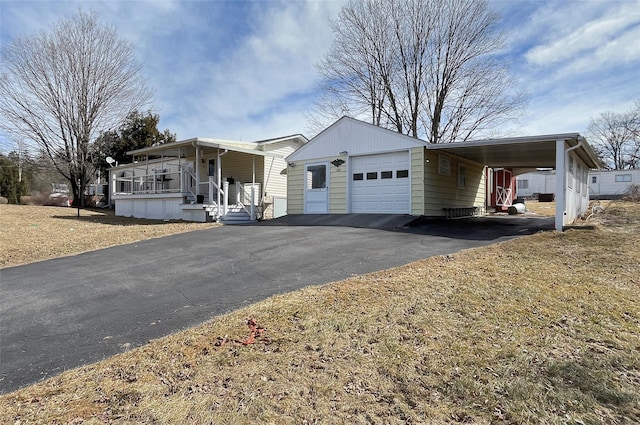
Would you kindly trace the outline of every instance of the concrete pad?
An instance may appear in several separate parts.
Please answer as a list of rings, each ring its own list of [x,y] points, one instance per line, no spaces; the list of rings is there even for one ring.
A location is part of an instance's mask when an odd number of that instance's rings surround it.
[[[394,230],[410,223],[419,217],[403,214],[404,215],[394,214],[293,214],[260,223],[266,226],[344,226],[358,228],[365,228],[383,230]]]

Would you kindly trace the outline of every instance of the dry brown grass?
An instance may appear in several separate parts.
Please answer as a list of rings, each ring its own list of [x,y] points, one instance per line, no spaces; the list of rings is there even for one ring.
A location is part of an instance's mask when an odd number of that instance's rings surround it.
[[[96,364],[75,369],[23,390],[0,396],[1,423],[93,424],[110,423],[182,424],[315,423],[347,424],[388,423],[630,424],[640,422],[640,249],[640,231],[640,204],[616,203],[596,231],[547,232],[449,256],[427,259],[396,268],[272,298]],[[234,342],[217,346],[218,337],[245,338],[247,316],[267,327],[267,340],[246,346]]]
[[[217,225],[213,223],[191,223],[178,221],[166,222],[159,220],[146,220],[118,217],[110,210],[80,210],[80,217],[77,216],[77,208],[49,207],[29,205],[0,205],[0,268],[18,265],[122,244],[131,243],[147,239],[211,227]]]

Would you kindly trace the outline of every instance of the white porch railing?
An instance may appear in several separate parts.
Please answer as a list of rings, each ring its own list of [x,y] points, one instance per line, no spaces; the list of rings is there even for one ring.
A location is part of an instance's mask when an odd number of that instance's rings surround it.
[[[247,183],[250,185],[250,189],[251,190],[247,191],[245,185],[240,182],[236,182],[236,204],[242,208],[246,213],[250,215],[251,220],[256,220],[256,208],[257,204],[256,199],[260,197],[260,187],[259,183],[251,184],[253,183]],[[249,204],[248,209],[246,204]]]
[[[146,173],[129,176],[121,176],[113,175],[112,193],[115,195],[156,194],[180,192],[183,185],[183,181],[182,174],[179,169],[153,169],[150,173]]]
[[[187,169],[182,174],[183,177],[181,181],[181,192],[186,193],[188,192],[191,197],[195,200],[197,199],[197,189],[198,183],[195,174],[191,170]]]
[[[208,187],[208,193],[209,203],[214,203],[214,193],[216,200],[215,204],[217,208],[216,216],[218,218],[226,216],[228,212],[228,203],[229,183],[225,181],[222,184],[222,189],[218,186],[215,180],[214,176],[209,176],[209,179],[207,183]],[[219,209],[222,205],[222,211]]]
[[[245,211],[252,221],[257,218],[260,195],[260,184],[235,182],[235,189],[236,196],[235,205],[238,209],[232,209],[229,203],[229,182],[223,181],[219,187],[215,177],[209,176],[207,181],[198,182],[195,174],[190,167],[175,167],[173,168],[154,169],[149,173],[140,173],[140,169],[135,170],[123,170],[127,172],[135,172],[135,175],[127,176],[112,175],[112,194],[121,197],[132,195],[145,195],[178,194],[191,199],[193,203],[199,202],[207,204],[206,208],[212,215],[218,219],[226,217],[232,211]]]

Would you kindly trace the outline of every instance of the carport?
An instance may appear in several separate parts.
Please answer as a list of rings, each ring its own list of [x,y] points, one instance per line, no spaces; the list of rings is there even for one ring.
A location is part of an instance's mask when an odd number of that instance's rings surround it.
[[[440,150],[478,162],[492,168],[513,168],[515,174],[520,174],[540,168],[554,168],[556,172],[555,198],[556,202],[555,229],[562,232],[564,226],[569,224],[587,210],[589,201],[588,180],[589,169],[601,169],[601,163],[584,137],[577,133],[558,134],[523,137],[478,140],[446,144],[429,145],[428,149]]]

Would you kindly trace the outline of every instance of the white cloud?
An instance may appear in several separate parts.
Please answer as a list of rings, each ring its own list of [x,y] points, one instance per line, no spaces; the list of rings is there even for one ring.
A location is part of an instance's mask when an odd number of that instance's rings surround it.
[[[522,123],[521,132],[528,134],[568,132],[585,132],[590,118],[605,110],[621,111],[627,109],[640,95],[640,84],[638,79],[640,67],[640,2],[635,1],[556,1],[542,2],[532,1],[500,3],[509,25],[506,30],[513,34],[507,55],[512,58],[514,75],[529,93],[530,104]]]
[[[535,47],[528,52],[525,57],[532,65],[547,65],[570,60],[581,55],[595,50],[604,45],[615,43],[618,38],[625,37],[627,32],[637,30],[632,26],[640,24],[640,5],[636,2],[625,2],[614,8],[609,8],[603,16],[599,17],[583,16],[576,20],[564,21],[564,27],[550,27],[548,35],[554,37],[545,43]],[[547,9],[545,13],[552,13],[554,22],[561,14]],[[632,44],[639,44],[640,40],[636,39]],[[561,24],[555,21],[556,26]],[[568,27],[571,31],[566,33]]]
[[[317,83],[317,75],[314,65],[329,47],[332,39],[328,23],[328,18],[338,11],[339,2],[284,2],[280,3],[269,3],[269,7],[255,6],[247,18],[250,23],[251,32],[238,47],[220,61],[197,65],[200,91],[190,97],[188,101],[197,103],[196,115],[202,119],[184,118],[197,126],[186,129],[190,134],[179,134],[179,138],[191,136],[216,133],[216,137],[230,138],[234,137],[251,138],[273,137],[279,134],[259,135],[246,124],[253,120],[259,124],[252,127],[263,129],[268,128],[274,129],[281,128],[281,133],[298,133],[304,129],[303,109],[307,107],[299,98],[304,98],[314,91]],[[288,122],[274,117],[276,112],[285,116],[296,116],[295,121]],[[276,128],[273,124],[274,119],[282,124]],[[269,121],[267,126],[262,121]]]

